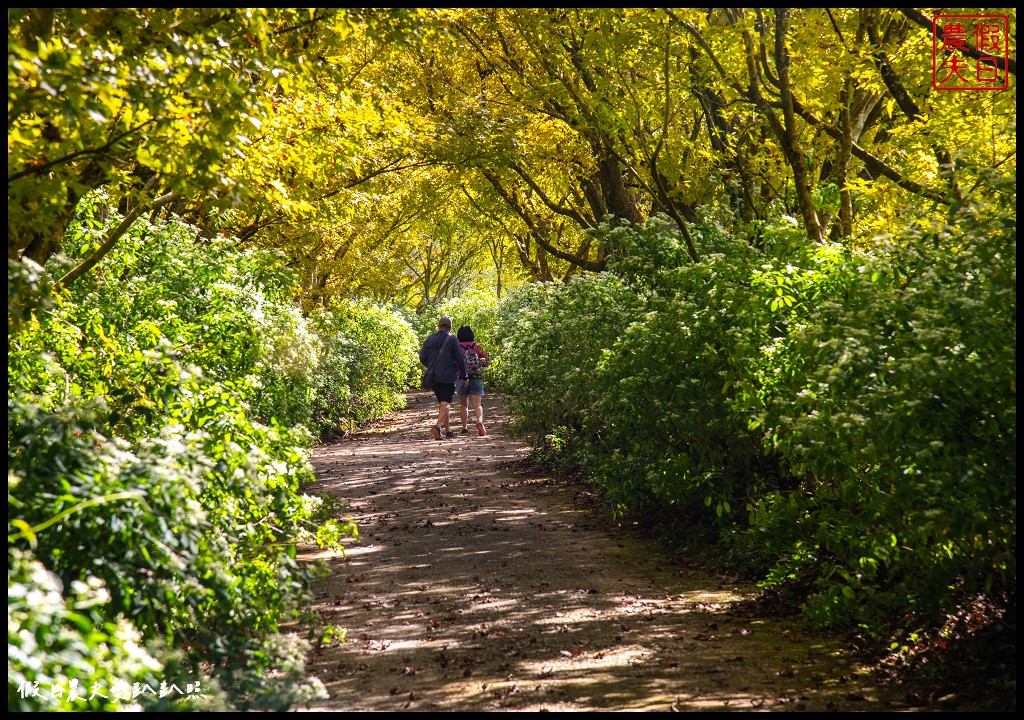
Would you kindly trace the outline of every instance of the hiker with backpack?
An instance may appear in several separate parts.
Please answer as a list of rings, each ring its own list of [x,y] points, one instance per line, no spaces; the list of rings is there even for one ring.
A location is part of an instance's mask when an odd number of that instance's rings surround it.
[[[435,440],[454,437],[454,433],[449,426],[450,406],[455,394],[457,382],[469,384],[467,367],[460,344],[456,336],[451,334],[452,320],[448,317],[440,317],[438,324],[438,331],[426,338],[419,354],[419,360],[427,369],[424,373],[423,379],[424,387],[432,389],[438,402],[437,419],[432,431]]]
[[[461,402],[461,413],[462,429],[461,434],[468,435],[468,405],[472,403],[475,419],[475,425],[480,436],[486,436],[482,400],[484,395],[483,372],[490,362],[490,358],[480,345],[475,342],[474,334],[470,326],[464,325],[459,328],[457,336],[466,363],[466,373],[459,377],[468,381],[459,385],[459,394]]]

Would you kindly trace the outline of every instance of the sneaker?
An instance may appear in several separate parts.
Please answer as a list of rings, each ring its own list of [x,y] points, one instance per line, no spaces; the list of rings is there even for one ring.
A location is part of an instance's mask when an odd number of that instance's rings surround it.
[[[442,430],[440,426],[434,426],[432,429],[432,433],[435,440],[442,440]]]
[[[482,422],[477,422],[476,425],[478,432],[480,436],[486,436],[487,434],[486,430]]]
[[[460,434],[465,436],[470,434],[468,428],[464,427],[463,427],[460,433]]]
[[[452,439],[455,437],[455,433],[453,431],[449,430],[446,433],[445,437],[448,439]]]

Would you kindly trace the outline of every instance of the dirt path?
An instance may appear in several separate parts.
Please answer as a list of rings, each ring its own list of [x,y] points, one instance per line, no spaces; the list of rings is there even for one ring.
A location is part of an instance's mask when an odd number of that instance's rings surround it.
[[[411,393],[408,409],[351,437],[318,448],[314,460],[318,481],[312,492],[348,498],[362,538],[348,545],[347,557],[327,557],[331,573],[317,588],[315,610],[328,622],[348,630],[347,642],[313,650],[307,667],[325,683],[331,697],[309,709],[316,711],[691,711],[695,710],[776,711],[886,711],[907,710],[834,646],[804,634],[794,625],[748,618],[732,612],[734,605],[753,591],[658,555],[658,549],[611,526],[587,504],[582,489],[517,470],[528,451],[505,433],[499,397],[484,398],[491,434],[436,442],[428,435],[435,406],[431,394]]]

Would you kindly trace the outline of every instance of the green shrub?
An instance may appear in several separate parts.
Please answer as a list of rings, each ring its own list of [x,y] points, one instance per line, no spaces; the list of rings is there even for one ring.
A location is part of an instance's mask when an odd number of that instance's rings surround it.
[[[82,585],[104,589],[110,599],[81,616],[55,609],[53,637],[28,663],[10,665],[9,700],[15,701],[14,678],[45,680],[65,661],[61,627],[72,623],[82,635],[66,641],[78,647],[95,647],[98,661],[119,651],[125,620],[163,668],[163,679],[183,686],[200,678],[207,691],[206,707],[282,709],[323,692],[321,685],[303,678],[301,653],[278,636],[281,623],[294,619],[305,601],[311,577],[295,560],[296,543],[315,542],[337,548],[342,535],[355,529],[336,518],[338,509],[298,491],[312,476],[308,461],[308,412],[283,400],[309,386],[307,367],[315,344],[303,320],[277,299],[288,293],[282,277],[263,269],[260,282],[247,272],[250,255],[234,253],[225,245],[197,246],[181,225],[170,223],[145,226],[149,239],[134,236],[66,294],[47,295],[46,272],[9,262],[9,355],[8,449],[9,483],[9,558],[31,551],[42,568],[58,576],[66,609],[81,602],[72,595]],[[34,633],[41,639],[51,630],[31,625],[46,618],[29,612],[18,617],[18,638]],[[42,593],[57,592],[42,570],[27,571]],[[137,701],[148,708],[165,707],[169,700],[145,696]],[[68,670],[67,681],[88,677],[82,668]],[[9,572],[9,589],[28,585]]]
[[[1009,209],[986,217],[964,211],[948,226],[931,233],[907,233],[876,259],[862,264],[847,292],[821,302],[771,350],[777,371],[763,376],[765,436],[800,483],[800,493],[767,496],[753,505],[754,544],[769,541],[779,560],[765,583],[771,587],[799,583],[806,589],[806,611],[825,626],[858,627],[877,640],[941,624],[945,617],[979,593],[997,593],[1015,585],[1015,214]]]
[[[498,344],[502,349],[501,361],[493,370],[494,376],[508,392],[507,405],[520,431],[533,435],[538,444],[553,442],[575,444],[583,427],[586,411],[605,389],[594,383],[594,375],[604,353],[636,318],[641,302],[633,292],[614,276],[579,275],[562,284],[536,284],[524,286],[509,294],[501,306],[498,316]]]
[[[91,577],[84,581],[76,581],[68,588],[29,552],[8,547],[9,684],[8,711],[113,711],[142,709],[142,705],[132,698],[132,687],[136,682],[157,688],[165,667],[147,651],[136,628],[122,616],[111,615],[105,607],[110,600],[102,581]]]
[[[156,398],[139,395],[137,385],[154,380],[139,358],[160,346],[189,372],[199,372],[206,378],[236,381],[255,419],[290,426],[308,423],[312,393],[312,376],[317,364],[318,340],[291,302],[294,279],[279,255],[255,250],[238,251],[235,242],[228,239],[196,241],[194,228],[175,220],[153,223],[140,219],[93,271],[77,281],[62,306],[63,327],[50,327],[64,337],[58,358],[65,364],[73,364],[82,384],[78,391],[86,397],[101,397],[116,405],[117,431],[124,437],[149,423]],[[70,232],[72,255],[84,255],[92,251],[103,226],[94,227],[91,213],[97,209],[87,203]],[[107,356],[106,345],[115,339],[126,348],[115,368]],[[84,338],[96,338],[86,345]]]
[[[404,406],[404,392],[415,377],[418,364],[418,348],[413,331],[406,320],[394,311],[366,302],[353,302],[339,305],[332,311],[322,311],[313,317],[323,350],[316,372],[316,380],[312,410],[312,425],[321,435],[353,422],[359,426]]]
[[[719,526],[718,549],[762,576],[766,588],[790,589],[807,614],[825,627],[856,629],[880,642],[940,627],[979,596],[1012,596],[1015,588],[1015,209],[992,206],[985,211],[959,211],[948,226],[933,232],[910,232],[873,251],[809,242],[785,223],[763,226],[758,249],[706,226],[694,234],[702,260],[693,264],[677,232],[664,219],[607,230],[608,274],[580,276],[562,285],[527,285],[501,303],[498,325],[503,356],[500,371],[517,424],[559,458],[582,466],[615,506]]]
[[[604,354],[592,381],[601,391],[587,414],[586,435],[590,440],[586,463],[592,478],[619,508],[677,514],[692,523],[731,522],[735,512],[772,477],[772,465],[757,436],[750,432],[735,394],[749,382],[750,356],[762,344],[767,331],[766,311],[746,282],[758,256],[747,243],[734,241],[708,226],[695,235],[702,260],[693,264],[678,231],[658,217],[643,226],[618,227],[609,234],[608,243],[615,249],[608,271],[622,277],[637,296],[646,298],[644,310]]]

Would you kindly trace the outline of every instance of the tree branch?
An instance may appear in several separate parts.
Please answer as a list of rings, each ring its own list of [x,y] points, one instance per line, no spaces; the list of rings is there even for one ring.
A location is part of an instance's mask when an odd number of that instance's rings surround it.
[[[529,229],[530,235],[544,250],[554,256],[590,271],[599,272],[604,269],[604,263],[600,261],[591,261],[584,258],[578,257],[557,248],[548,242],[529,214],[501,184],[500,180],[494,173],[489,170],[481,168],[483,174],[502,198],[520,217]]]
[[[948,199],[903,176],[898,172],[854,142],[851,148],[852,154],[863,162],[873,173],[887,177],[899,186],[915,194],[942,204],[949,204]],[[696,28],[685,21],[679,20],[668,10],[667,15],[677,22],[691,34],[705,51],[716,67],[721,77],[732,85],[734,89],[744,95],[748,95],[746,90],[732,81]],[[807,121],[820,128],[839,142],[843,141],[842,132],[826,124],[805,108],[794,95],[792,101],[795,112]],[[752,99],[757,107],[762,110],[773,129],[781,129],[778,119],[758,92]]]
[[[139,204],[136,208],[129,212],[118,226],[111,231],[101,245],[85,260],[69,272],[55,284],[58,289],[69,285],[97,264],[129,229],[141,214],[160,207],[179,197],[177,193],[171,192],[157,198],[148,204]]]
[[[759,45],[759,57],[760,63],[766,77],[771,85],[777,89],[781,90],[780,80],[772,74],[771,69],[768,63],[766,49],[766,43],[762,42]],[[761,8],[755,8],[758,31],[762,38],[767,36],[766,25],[761,12]]]
[[[583,230],[594,230],[594,224],[590,218],[586,218],[580,213],[572,208],[566,207],[551,200],[530,175],[516,162],[512,162],[510,166],[532,189],[546,206],[555,213],[569,218],[576,222]]]
[[[428,161],[418,161],[405,165],[400,163],[411,155],[407,154],[400,157],[378,169],[374,170],[363,176],[345,181],[337,188],[317,197],[311,199],[314,201],[322,201],[339,194],[345,190],[355,187],[377,176],[391,172],[397,172],[416,167],[426,166],[432,164]]]
[[[147,125],[155,123],[157,119],[151,119],[113,138],[101,147],[81,150],[51,161],[35,165],[8,176],[8,184],[28,175],[40,175],[49,172],[51,168],[72,162],[82,157],[102,154],[106,152],[123,139],[139,131]]]
[[[904,177],[896,170],[855,143],[851,143],[851,151],[854,156],[863,161],[869,170],[876,174],[885,176],[901,187],[915,194],[942,204],[949,204],[949,199],[915,182]],[[801,117],[821,129],[836,140],[842,142],[842,132],[823,122],[794,99],[794,108]]]

